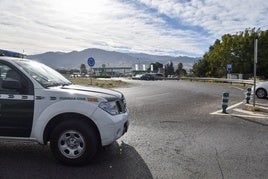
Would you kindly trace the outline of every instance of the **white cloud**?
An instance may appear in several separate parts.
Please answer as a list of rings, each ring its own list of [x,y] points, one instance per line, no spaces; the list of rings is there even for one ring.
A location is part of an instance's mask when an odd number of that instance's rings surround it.
[[[48,0],[44,1],[38,0],[27,0],[23,1],[17,0],[0,0],[0,48],[19,51],[25,50],[28,54],[40,53],[48,51],[65,51],[80,50],[93,47],[109,50],[128,51],[134,52],[155,53],[165,55],[182,55],[186,54],[196,56],[201,56],[207,49],[210,44],[214,42],[215,38],[219,38],[226,33],[234,33],[243,30],[248,27],[258,27],[267,28],[268,26],[266,21],[268,5],[264,2],[259,0],[249,1],[228,0],[224,1],[203,1],[195,0],[191,1],[161,0],[143,0],[137,1],[103,0],[94,1],[82,0]]]
[[[226,33],[234,33],[240,31],[242,31],[246,28],[251,27],[251,28],[255,27],[268,28],[268,23],[267,19],[268,15],[268,5],[267,1],[259,0],[254,0],[250,1],[246,0],[226,0],[222,1],[212,0],[202,1],[198,0],[184,1],[186,2],[175,0],[168,0],[164,1],[160,0],[155,0],[151,1],[145,0],[140,0],[140,2],[144,3],[149,6],[158,10],[158,12],[166,15],[173,18],[181,20],[182,22],[191,26],[198,26],[206,30],[210,33],[215,37],[219,37]]]

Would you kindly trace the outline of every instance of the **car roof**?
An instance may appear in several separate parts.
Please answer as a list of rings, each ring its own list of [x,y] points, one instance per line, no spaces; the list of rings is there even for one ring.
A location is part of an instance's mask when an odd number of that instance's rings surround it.
[[[8,57],[4,56],[0,56],[0,60],[11,64],[17,66],[21,66],[17,63],[20,62],[24,62],[29,63],[36,62],[36,61],[23,58],[22,60],[22,58]]]
[[[28,59],[22,58],[10,57],[4,56],[0,56],[0,59],[6,61],[10,62],[15,61],[31,61]]]

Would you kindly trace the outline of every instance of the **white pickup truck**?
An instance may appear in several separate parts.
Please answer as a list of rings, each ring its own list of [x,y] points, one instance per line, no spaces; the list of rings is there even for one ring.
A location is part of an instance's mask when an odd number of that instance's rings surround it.
[[[60,74],[46,65],[33,61],[25,59],[0,56],[0,140],[26,140],[35,141],[41,144],[49,144],[53,154],[62,163],[68,165],[85,165],[96,154],[97,150],[100,146],[105,146],[110,144],[119,138],[127,131],[129,123],[128,120],[128,112],[125,99],[123,94],[119,92],[111,90],[93,87],[74,85]]]

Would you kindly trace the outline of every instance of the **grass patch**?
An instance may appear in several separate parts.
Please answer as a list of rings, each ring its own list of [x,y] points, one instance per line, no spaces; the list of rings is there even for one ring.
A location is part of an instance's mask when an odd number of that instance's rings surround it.
[[[252,106],[246,106],[246,110],[254,112],[256,111],[257,112],[261,112],[261,109],[255,106],[256,107]]]
[[[128,85],[128,83],[120,80],[116,80],[106,79],[105,80],[95,79],[93,77],[92,82],[92,86],[95,86],[103,88],[116,88],[126,86]],[[88,86],[86,85],[91,85],[91,79],[87,78],[69,78],[70,81],[75,84],[79,85],[83,85]]]

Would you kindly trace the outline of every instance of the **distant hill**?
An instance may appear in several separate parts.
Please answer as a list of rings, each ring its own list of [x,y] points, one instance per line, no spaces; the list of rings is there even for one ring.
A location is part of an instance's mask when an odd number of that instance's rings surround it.
[[[195,58],[183,56],[178,57],[166,56],[162,56],[152,55],[140,53],[123,53],[112,51],[100,50],[102,49],[89,48],[91,49],[87,49],[80,51],[74,51],[66,53],[60,52],[48,52],[40,54],[32,55],[27,56],[27,58],[35,60],[43,63],[54,68],[77,69],[79,69],[81,64],[87,64],[87,59],[92,56],[96,62],[95,67],[101,67],[103,63],[108,67],[133,67],[138,63],[142,64],[146,64],[147,66],[151,63],[159,62],[165,65],[171,60],[176,67],[181,61],[186,68],[190,68],[195,61],[199,60],[199,58]]]

